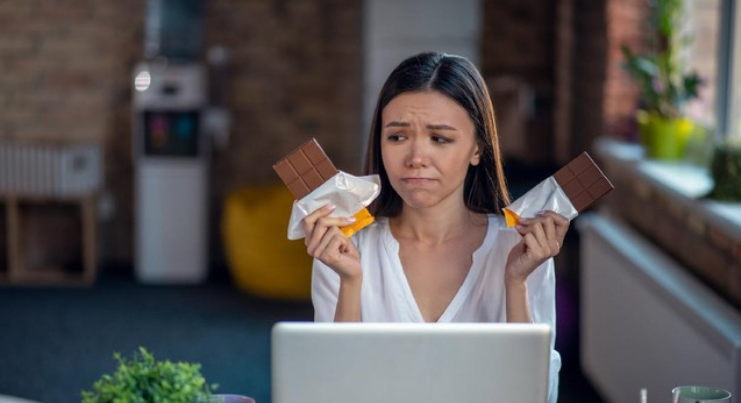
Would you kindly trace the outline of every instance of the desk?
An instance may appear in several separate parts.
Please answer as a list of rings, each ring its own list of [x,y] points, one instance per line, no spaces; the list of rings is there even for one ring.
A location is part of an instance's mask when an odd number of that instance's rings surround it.
[[[0,403],[40,403],[33,401],[29,400],[5,395],[0,395]]]

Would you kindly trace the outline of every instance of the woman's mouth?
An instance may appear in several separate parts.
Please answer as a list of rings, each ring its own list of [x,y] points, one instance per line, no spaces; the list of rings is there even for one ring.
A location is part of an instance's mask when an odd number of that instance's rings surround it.
[[[428,184],[434,181],[433,180],[433,179],[421,177],[409,177],[407,178],[402,178],[402,182],[406,184],[413,185],[421,185]]]

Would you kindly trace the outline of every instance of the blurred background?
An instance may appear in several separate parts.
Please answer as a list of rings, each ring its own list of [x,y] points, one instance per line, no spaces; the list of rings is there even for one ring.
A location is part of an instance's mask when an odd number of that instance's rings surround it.
[[[312,320],[308,293],[309,262],[301,244],[283,239],[291,202],[271,165],[313,136],[340,170],[361,174],[370,116],[383,80],[401,60],[419,51],[434,50],[467,56],[480,68],[493,99],[511,193],[519,196],[580,153],[593,150],[602,139],[631,146],[640,143],[636,112],[642,105],[640,88],[622,68],[624,44],[639,51],[651,48],[650,15],[660,2],[641,0],[149,0],[7,0],[0,3],[0,306],[0,393],[51,403],[78,400],[80,391],[114,368],[113,351],[130,352],[142,345],[161,358],[200,362],[208,381],[221,384],[221,390],[270,400],[269,331],[278,320]],[[684,111],[715,140],[739,136],[739,42],[736,30],[739,7],[734,0],[686,0],[683,24],[675,28],[693,38],[680,48],[684,61],[705,80],[698,99]],[[580,362],[581,300],[580,227],[576,224],[558,261],[558,344],[563,356],[561,402],[615,401],[615,387],[584,372]],[[741,226],[721,224],[718,231],[699,226],[720,237],[722,280],[692,274],[730,306],[731,328],[738,330],[739,289],[717,284],[741,282]],[[610,163],[609,151],[592,155],[617,177],[623,165]],[[611,209],[616,212],[630,200],[610,194]],[[661,199],[661,212],[672,202]],[[626,189],[634,180],[625,176]]]

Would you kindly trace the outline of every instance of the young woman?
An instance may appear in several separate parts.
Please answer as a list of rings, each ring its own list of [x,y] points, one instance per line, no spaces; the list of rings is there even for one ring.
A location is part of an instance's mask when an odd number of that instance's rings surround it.
[[[377,222],[348,239],[338,229],[351,223],[352,218],[330,217],[333,206],[326,206],[304,218],[307,252],[314,257],[312,293],[316,321],[507,322],[536,322],[549,324],[553,330],[552,347],[555,339],[555,277],[552,257],[558,254],[570,222],[554,212],[541,212],[537,217],[524,219],[515,229],[507,228],[499,212],[509,201],[499,150],[493,109],[484,81],[474,66],[465,58],[438,53],[423,53],[405,60],[392,72],[381,91],[374,115],[369,141],[366,171],[381,177],[381,194],[371,207]],[[552,349],[549,402],[556,401],[560,355]]]

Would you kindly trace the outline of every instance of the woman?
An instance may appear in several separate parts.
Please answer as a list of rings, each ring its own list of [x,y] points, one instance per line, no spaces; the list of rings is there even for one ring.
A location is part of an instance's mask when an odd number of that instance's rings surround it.
[[[307,216],[303,222],[308,253],[314,257],[312,294],[316,321],[507,322],[537,322],[550,324],[555,334],[555,277],[552,257],[558,253],[569,224],[567,219],[553,212],[542,212],[537,217],[525,219],[514,229],[507,229],[499,213],[509,200],[499,152],[493,109],[482,77],[466,58],[438,53],[423,53],[405,60],[391,73],[380,94],[370,133],[366,171],[381,177],[381,194],[370,208],[378,221],[349,239],[337,229],[351,223],[352,217],[330,217],[333,206],[326,206]],[[549,402],[556,401],[560,355],[552,350]]]

